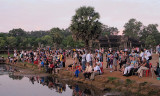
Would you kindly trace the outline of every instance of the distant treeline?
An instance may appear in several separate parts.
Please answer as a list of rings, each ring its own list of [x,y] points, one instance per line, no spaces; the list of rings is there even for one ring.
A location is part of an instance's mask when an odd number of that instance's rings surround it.
[[[99,21],[100,17],[99,13],[94,11],[94,7],[90,7],[83,6],[76,10],[76,14],[72,17],[71,24],[68,29],[53,28],[47,31],[34,31],[28,32],[20,28],[18,29],[14,29],[10,30],[8,33],[0,33],[0,48],[4,50],[12,48],[13,49],[21,49],[32,48],[43,47],[48,46],[56,48],[77,48],[84,47],[88,48],[92,46],[92,43],[102,35],[105,36],[116,35],[120,32],[119,31],[116,27],[110,27],[104,24],[103,24]],[[146,26],[141,23],[142,22],[135,20],[137,19],[130,19],[124,26],[123,35],[125,35],[129,37],[137,38],[143,42],[145,43],[146,47],[153,47],[159,44],[160,44],[160,33],[158,29],[158,24],[150,24]]]
[[[10,33],[0,33],[0,46],[1,50],[13,49],[29,49],[33,48],[49,46],[52,47],[61,47],[65,48],[76,47],[83,47],[84,45],[85,44],[81,41],[74,41],[72,37],[72,33],[68,30],[70,29],[66,29],[52,28],[51,30],[47,31],[34,31],[28,32],[20,28],[18,29],[13,29],[8,32]]]

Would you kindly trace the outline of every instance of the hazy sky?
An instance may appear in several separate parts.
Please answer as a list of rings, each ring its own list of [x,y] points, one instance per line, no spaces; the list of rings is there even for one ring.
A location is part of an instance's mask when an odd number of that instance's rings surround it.
[[[103,24],[116,27],[122,32],[124,24],[131,18],[136,18],[137,20],[142,22],[145,25],[151,24],[155,24],[155,23],[159,25],[159,31],[160,29],[160,0],[0,0],[0,32],[7,32],[12,29],[15,28],[21,28],[27,31],[36,30],[48,30],[54,27],[65,28],[69,27],[71,20],[72,16],[75,14],[75,10],[81,6],[93,6],[97,12],[99,12],[100,16],[100,20]]]

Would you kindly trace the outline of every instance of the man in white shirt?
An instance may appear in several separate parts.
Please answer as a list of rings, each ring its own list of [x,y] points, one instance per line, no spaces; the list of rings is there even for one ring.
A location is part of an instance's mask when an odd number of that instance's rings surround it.
[[[97,74],[98,75],[102,74],[101,70],[98,64],[96,62],[95,65],[93,73],[91,74],[91,78],[89,79],[94,80],[94,78]]]
[[[151,54],[148,50],[144,49],[144,55],[147,61],[148,64],[149,62],[149,58],[151,55]]]
[[[86,61],[89,62],[89,63],[92,67],[92,60],[90,52],[86,55]]]
[[[144,50],[142,48],[140,55],[140,56],[143,62],[144,56],[145,58],[144,54]]]

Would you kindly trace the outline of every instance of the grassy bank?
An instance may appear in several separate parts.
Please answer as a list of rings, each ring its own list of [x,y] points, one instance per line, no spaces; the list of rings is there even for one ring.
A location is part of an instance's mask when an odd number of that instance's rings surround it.
[[[4,56],[2,57],[7,58],[8,58],[8,54],[0,54],[0,57]],[[13,57],[13,54],[10,54],[11,57]]]

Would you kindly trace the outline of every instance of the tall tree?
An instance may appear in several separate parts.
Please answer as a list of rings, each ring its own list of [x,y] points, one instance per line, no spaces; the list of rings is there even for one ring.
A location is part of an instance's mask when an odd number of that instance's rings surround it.
[[[124,28],[123,34],[130,37],[140,37],[140,34],[143,28],[143,24],[139,21],[138,21],[135,19],[130,19],[124,26],[125,30]]]
[[[83,6],[76,10],[76,14],[72,17],[72,22],[70,26],[71,31],[75,40],[81,40],[85,42],[85,46],[88,50],[89,46],[89,43],[90,41],[95,39],[98,38],[102,30],[102,25],[99,21],[100,16],[98,12],[95,12],[94,8],[93,7],[89,7]]]
[[[62,38],[63,38],[62,34],[62,30],[58,28],[52,28],[50,31],[50,35],[51,35],[54,43],[54,47],[57,48],[62,42]]]
[[[158,26],[158,24],[149,24],[148,26],[144,26],[143,31],[141,33],[141,38],[139,38],[143,41],[147,41],[146,40],[148,37],[149,36],[151,35],[153,39],[154,39],[156,43],[154,44],[159,44],[160,43],[159,39],[160,37],[159,33],[160,34],[157,28]]]

